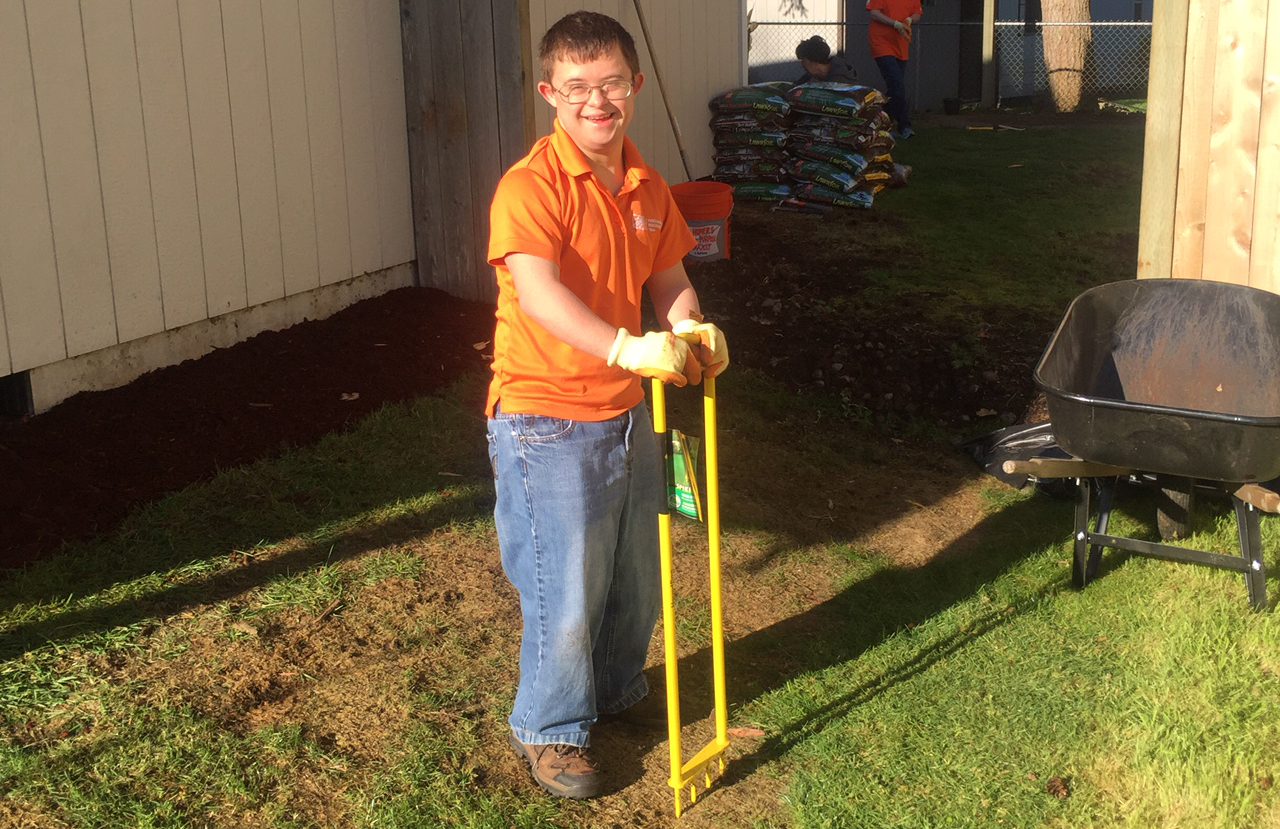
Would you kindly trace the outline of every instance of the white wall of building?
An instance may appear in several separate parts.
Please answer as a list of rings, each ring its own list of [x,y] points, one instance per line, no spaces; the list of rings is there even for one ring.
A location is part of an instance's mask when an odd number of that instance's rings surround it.
[[[90,355],[105,365],[102,351],[211,321],[393,269],[414,260],[398,0],[92,0],[0,0],[0,376],[31,369],[33,388],[41,368]],[[320,309],[330,303],[315,299],[283,304],[273,327],[292,323],[287,309]],[[47,407],[61,392],[32,388]],[[200,336],[186,337],[206,352]]]

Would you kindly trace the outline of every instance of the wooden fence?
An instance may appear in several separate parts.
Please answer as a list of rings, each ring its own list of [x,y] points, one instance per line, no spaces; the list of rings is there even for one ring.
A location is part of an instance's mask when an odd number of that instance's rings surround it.
[[[401,0],[410,161],[418,267],[423,283],[469,299],[491,299],[497,295],[490,268],[485,261],[490,200],[502,172],[525,154],[531,138],[526,135],[525,77],[524,66],[527,59],[527,23],[521,23],[521,0]]]
[[[1280,0],[1162,0],[1155,7],[1137,276],[1212,279],[1280,292],[1280,100]]]

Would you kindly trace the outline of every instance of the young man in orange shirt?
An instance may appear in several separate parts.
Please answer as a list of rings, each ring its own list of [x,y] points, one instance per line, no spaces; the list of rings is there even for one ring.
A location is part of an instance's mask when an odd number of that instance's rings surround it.
[[[911,126],[905,78],[912,32],[911,27],[922,18],[921,0],[868,0],[866,7],[870,14],[868,33],[870,52],[880,71],[885,82],[888,101],[885,108],[895,123],[894,137],[898,139],[910,138],[914,133]]]
[[[519,684],[510,719],[512,747],[545,790],[560,797],[587,798],[601,794],[601,768],[587,752],[591,728],[599,716],[620,713],[639,702],[649,690],[642,670],[660,607],[657,515],[666,496],[662,456],[644,398],[643,377],[683,386],[720,373],[728,364],[727,347],[719,328],[702,322],[697,298],[681,261],[695,243],[665,182],[641,157],[625,134],[644,80],[633,39],[615,19],[580,11],[554,23],[541,41],[539,94],[556,109],[555,129],[502,177],[492,204],[489,255],[499,286],[492,380],[486,404],[489,448],[497,495],[495,516],[504,570],[520,595],[523,624]],[[693,347],[669,330],[641,333],[641,293],[647,291],[661,326],[698,337]]]

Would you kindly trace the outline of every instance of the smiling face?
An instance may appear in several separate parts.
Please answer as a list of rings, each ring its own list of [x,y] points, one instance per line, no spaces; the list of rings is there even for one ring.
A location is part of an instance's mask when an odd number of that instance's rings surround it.
[[[590,161],[612,167],[620,164],[625,132],[634,115],[635,99],[644,82],[644,73],[633,73],[619,46],[614,45],[612,49],[582,63],[565,58],[554,61],[549,82],[538,82],[538,92],[555,108],[557,117],[564,130]],[[555,91],[574,84],[584,84],[595,87],[618,80],[633,82],[633,91],[630,97],[620,100],[608,100],[600,89],[592,89],[586,103],[571,104]]]

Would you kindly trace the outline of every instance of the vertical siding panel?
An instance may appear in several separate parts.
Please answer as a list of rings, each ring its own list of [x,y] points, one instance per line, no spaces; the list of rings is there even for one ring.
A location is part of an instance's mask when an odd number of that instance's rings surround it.
[[[1148,93],[1149,109],[1145,127],[1137,274],[1138,278],[1167,278],[1171,276],[1174,241],[1175,206],[1177,199],[1179,161],[1179,141],[1183,104],[1182,93],[1187,51],[1187,23],[1190,0],[1165,0],[1154,11]]]
[[[467,125],[472,176],[472,217],[474,254],[468,270],[461,275],[467,296],[479,298],[493,295],[487,260],[487,244],[489,236],[489,207],[503,168],[498,129],[498,93],[496,68],[493,60],[472,60],[472,71],[465,72],[464,89],[469,104],[467,110]],[[470,2],[461,4],[461,30],[464,41],[476,56],[494,54],[494,23],[491,5],[487,2]]]
[[[555,0],[546,0],[538,4],[540,14],[532,14],[529,33],[532,58],[535,76],[530,82],[534,89],[531,95],[533,114],[534,139],[551,133],[554,117],[554,112],[537,91],[535,86],[541,79],[541,68],[539,58],[539,47],[543,36],[547,30],[561,16],[555,13],[559,9],[552,7]]]
[[[341,114],[339,108],[339,88],[332,0],[300,0],[300,9],[307,106],[318,241],[320,284],[325,285],[351,278],[351,247],[344,164]]]
[[[370,71],[376,120],[375,125],[379,222],[381,233],[381,267],[389,267],[411,261],[414,257],[411,193],[407,143],[406,102],[398,0],[366,0],[369,37]]]
[[[1243,284],[1248,282],[1261,101],[1263,46],[1266,22],[1261,0],[1235,0],[1221,4],[1216,50],[1217,70],[1211,119],[1213,125],[1207,186],[1213,205],[1206,218],[1204,255],[1207,265],[1204,278]]]
[[[363,0],[335,0],[335,24],[340,104],[353,275],[380,270],[381,250],[374,131],[374,113],[370,80],[367,25]]]
[[[144,131],[130,0],[106,0],[82,5],[90,87],[99,158],[113,296],[120,341],[127,341],[165,330]]]
[[[1265,57],[1259,139],[1258,170],[1249,284],[1258,288],[1280,293],[1280,186],[1280,0],[1270,0],[1266,30]]]
[[[420,0],[400,0],[404,17],[403,40],[406,65],[406,101],[415,246],[419,283],[442,289],[445,283],[443,258],[444,238],[439,172],[441,163],[436,132],[437,96],[441,94],[433,70],[434,50],[431,33],[435,23],[435,16],[428,5]]]
[[[676,28],[683,40],[677,50],[677,58],[680,62],[678,77],[683,82],[696,78],[709,78],[710,61],[717,56],[715,49],[697,49],[696,40],[701,34],[695,31],[691,5],[681,2]],[[699,136],[708,129],[707,123],[711,115],[705,106],[699,111],[692,106],[692,98],[697,94],[693,91],[684,91],[688,83],[681,83],[682,97],[681,113],[690,113],[680,119],[680,129],[685,138],[685,149],[691,169],[696,177],[699,168],[705,164]],[[707,110],[707,118],[702,117],[703,112]]]
[[[433,131],[438,142],[440,163],[439,178],[442,211],[440,217],[447,242],[440,258],[447,291],[475,299],[468,289],[477,265],[475,254],[477,248],[473,218],[472,167],[467,129],[469,121],[468,108],[472,106],[491,107],[491,102],[469,100],[459,92],[467,72],[459,73],[458,68],[470,63],[463,55],[460,4],[471,0],[442,0],[436,6],[429,36],[432,41],[432,69],[439,85],[435,99]]]
[[[176,0],[133,0],[133,18],[146,140],[165,327],[170,330],[207,317],[203,259],[195,183],[195,172],[179,22]]]
[[[1210,146],[1212,96],[1215,83],[1215,67],[1218,2],[1211,0],[1194,4],[1189,18],[1187,59],[1183,92],[1183,119],[1179,142],[1181,147],[1206,147]],[[1183,153],[1179,161],[1177,204],[1175,210],[1175,235],[1171,275],[1176,278],[1202,278],[1204,259],[1204,230],[1207,213],[1208,162],[1206,153]]]
[[[215,317],[247,306],[247,296],[244,253],[227,69],[219,4],[182,2],[179,6],[183,59],[186,74],[201,235],[205,268],[205,286],[209,317]]]
[[[76,0],[46,0],[28,5],[27,16],[40,129],[44,155],[65,336],[69,357],[104,348],[117,342],[101,190],[79,8]]]
[[[15,371],[11,357],[8,340],[8,332],[5,320],[5,314],[3,296],[3,279],[0,277],[0,377],[7,376]],[[4,248],[8,243],[0,237],[0,270],[4,269],[5,257]],[[0,184],[4,184],[4,173],[0,170]],[[0,150],[4,149],[3,140],[0,137]],[[0,220],[4,217],[0,211]]]
[[[631,34],[635,43],[645,81],[635,103],[635,116],[627,133],[647,163],[659,169],[664,169],[664,149],[656,139],[655,122],[656,113],[661,110],[661,94],[649,47],[633,5],[622,6],[616,2],[596,2],[590,10],[614,16]],[[648,22],[652,27],[655,21]]]
[[[252,307],[285,296],[280,219],[279,213],[262,11],[260,0],[222,0],[223,30],[228,71],[228,84],[243,241],[247,303]]]
[[[520,159],[526,151],[523,124],[523,114],[526,86],[530,81],[524,75],[523,57],[524,47],[522,34],[519,24],[519,0],[492,0],[491,8],[495,23],[494,28],[495,73],[497,88],[498,137],[501,157],[500,167],[504,170]]]
[[[3,303],[0,325],[0,372],[6,374],[53,362],[66,356],[53,240],[23,0],[0,0],[0,111],[8,115],[0,120],[0,192],[6,196],[0,199],[0,299]]]
[[[637,101],[637,113],[630,134],[647,162],[661,170],[667,167],[666,148],[658,120],[666,118],[660,86],[652,55],[657,54],[661,60],[662,53],[658,45],[661,41],[659,16],[649,15],[646,20],[655,39],[653,50],[647,41],[633,6],[629,5],[621,9],[617,18],[631,33],[636,44],[642,68],[647,77],[646,89]],[[606,9],[603,13],[614,14],[614,9]]]
[[[262,8],[274,162],[281,241],[284,293],[289,296],[319,287],[317,224],[313,188],[298,0],[263,0]]]
[[[665,13],[663,9],[653,10],[655,5],[651,2],[645,5],[649,16],[656,18],[656,22],[650,22],[655,40],[656,52],[661,63],[668,96],[676,122],[681,128],[682,135],[687,119],[680,117],[688,112],[682,105],[689,94],[682,91],[679,56],[683,38],[693,38],[696,33],[680,31],[678,16]],[[679,145],[659,87],[655,86],[655,92],[659,93],[654,103],[653,122],[655,145],[663,149],[661,170],[670,182],[686,181],[679,151]],[[705,15],[705,3],[698,5]]]

